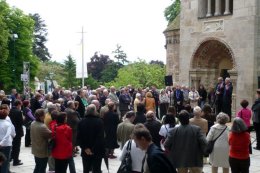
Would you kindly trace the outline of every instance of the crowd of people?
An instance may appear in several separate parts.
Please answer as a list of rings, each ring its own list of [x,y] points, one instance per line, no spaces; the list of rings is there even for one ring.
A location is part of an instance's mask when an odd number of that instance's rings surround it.
[[[257,90],[257,98],[250,111],[248,107],[249,103],[245,100],[240,101],[242,108],[237,114],[233,121],[231,129],[226,124],[231,121],[232,85],[229,78],[224,79],[220,77],[216,86],[208,89],[201,84],[197,91],[195,87],[189,88],[185,86],[168,87],[158,90],[155,86],[135,89],[130,85],[117,89],[112,86],[108,88],[101,86],[96,89],[85,87],[76,91],[69,90],[59,87],[55,88],[53,92],[45,94],[40,90],[31,95],[30,100],[25,99],[13,88],[10,100],[6,97],[4,91],[0,91],[0,161],[1,173],[10,173],[10,163],[13,162],[13,166],[18,166],[23,164],[19,157],[21,142],[24,132],[23,125],[25,129],[25,147],[30,147],[35,161],[34,173],[45,173],[48,165],[49,172],[66,173],[68,166],[70,173],[76,173],[74,158],[81,151],[82,162],[84,173],[101,173],[101,167],[102,159],[118,159],[123,160],[131,143],[130,153],[132,160],[132,173],[154,173],[162,172],[195,173],[202,173],[204,164],[207,160],[205,150],[209,141],[216,139],[213,151],[209,155],[209,162],[212,168],[212,173],[217,173],[220,166],[224,173],[228,173],[230,166],[233,173],[244,173],[249,172],[251,147],[250,136],[251,118],[255,129],[257,142],[255,149],[260,151],[260,90]],[[114,150],[120,147],[122,151],[119,157],[115,155]]]

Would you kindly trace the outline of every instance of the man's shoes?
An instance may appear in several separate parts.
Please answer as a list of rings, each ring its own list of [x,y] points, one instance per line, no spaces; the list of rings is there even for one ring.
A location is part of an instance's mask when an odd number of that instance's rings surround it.
[[[260,148],[254,147],[253,148],[253,149],[258,150],[260,150]]]
[[[13,165],[14,166],[19,166],[24,164],[20,161],[22,160],[18,160],[18,162],[14,162]]]

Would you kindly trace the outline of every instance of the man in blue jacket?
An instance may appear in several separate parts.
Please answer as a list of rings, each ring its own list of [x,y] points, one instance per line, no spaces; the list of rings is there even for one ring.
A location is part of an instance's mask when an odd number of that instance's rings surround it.
[[[133,136],[134,140],[139,148],[147,152],[143,160],[142,169],[142,173],[160,173],[158,172],[167,173],[177,173],[176,170],[172,164],[166,156],[163,151],[152,142],[152,138],[150,133],[149,131],[144,125],[138,124],[135,128],[133,132]]]

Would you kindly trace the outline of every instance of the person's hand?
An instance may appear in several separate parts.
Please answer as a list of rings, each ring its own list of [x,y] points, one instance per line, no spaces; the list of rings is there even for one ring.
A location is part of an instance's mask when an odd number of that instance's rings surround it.
[[[92,151],[88,148],[84,150],[87,155],[93,155]]]

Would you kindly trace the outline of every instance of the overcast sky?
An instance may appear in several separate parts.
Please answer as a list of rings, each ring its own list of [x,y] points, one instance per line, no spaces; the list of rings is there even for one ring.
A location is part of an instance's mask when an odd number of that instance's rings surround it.
[[[49,32],[47,46],[52,56],[52,59],[62,63],[68,54],[70,54],[77,60],[81,60],[81,34],[77,33],[81,31],[83,26],[86,33],[84,38],[85,42],[85,46],[84,48],[86,61],[89,61],[90,57],[94,55],[94,52],[98,51],[102,54],[108,55],[112,58],[112,51],[116,49],[116,43],[120,44],[122,48],[127,54],[130,61],[135,61],[138,57],[148,61],[153,60],[161,60],[165,62],[166,56],[166,52],[164,47],[165,43],[163,32],[167,25],[167,23],[164,18],[163,12],[166,6],[170,4],[172,0],[72,0],[6,0],[10,5],[22,9],[26,14],[31,13],[39,13],[40,15],[47,25]]]

